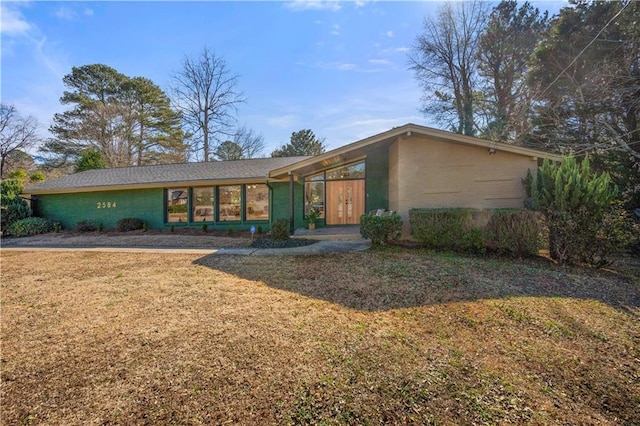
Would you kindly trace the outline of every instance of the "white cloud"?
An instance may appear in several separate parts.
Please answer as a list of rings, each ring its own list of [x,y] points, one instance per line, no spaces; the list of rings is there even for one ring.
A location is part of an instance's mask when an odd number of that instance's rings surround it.
[[[59,7],[54,13],[54,16],[60,19],[69,21],[73,20],[77,17],[77,13],[71,8],[66,6],[61,6],[63,7]]]
[[[382,33],[382,34],[387,37],[389,38],[393,38],[394,36],[394,32],[391,30],[389,30]]]
[[[285,5],[289,9],[297,11],[316,10],[324,10],[331,11],[335,12],[340,10],[342,6],[338,1],[311,0],[293,0],[295,1],[286,2]]]
[[[329,33],[332,35],[340,35],[340,26],[338,24],[334,24],[332,27],[332,31]]]
[[[87,8],[85,8],[83,12],[84,15],[87,16],[93,16],[94,14],[94,13],[93,9]]]
[[[23,36],[28,34],[32,27],[26,20],[19,9],[16,7],[11,6],[5,2],[0,4],[0,11],[1,21],[0,30],[2,34],[14,36]]]

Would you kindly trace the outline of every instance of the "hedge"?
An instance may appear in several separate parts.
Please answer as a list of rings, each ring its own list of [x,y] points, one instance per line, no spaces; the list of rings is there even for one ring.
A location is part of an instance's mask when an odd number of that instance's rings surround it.
[[[533,256],[537,254],[540,244],[543,227],[542,217],[539,213],[527,210],[510,210],[506,209],[484,210],[461,208],[452,208],[450,209],[412,209],[409,213],[412,236],[432,249],[476,253],[483,253],[488,250],[502,254],[517,256]]]
[[[10,224],[6,230],[7,235],[18,237],[32,236],[49,232],[53,229],[53,223],[44,218],[36,217],[30,217],[16,221]]]

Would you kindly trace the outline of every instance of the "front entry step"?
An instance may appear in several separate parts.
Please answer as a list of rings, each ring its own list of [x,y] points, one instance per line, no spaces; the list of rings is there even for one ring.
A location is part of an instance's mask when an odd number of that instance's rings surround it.
[[[296,229],[292,238],[305,238],[323,240],[355,240],[362,239],[360,232],[359,226],[350,227],[332,227],[316,228],[315,230],[311,230],[300,228]]]

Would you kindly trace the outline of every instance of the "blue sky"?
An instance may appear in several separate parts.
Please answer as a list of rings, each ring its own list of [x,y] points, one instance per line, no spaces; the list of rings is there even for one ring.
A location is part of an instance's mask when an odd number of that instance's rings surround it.
[[[239,107],[238,121],[265,135],[265,155],[289,140],[291,132],[310,127],[318,137],[325,138],[327,147],[334,148],[409,122],[437,127],[420,113],[420,89],[407,65],[407,54],[421,30],[423,21],[437,10],[438,2],[378,2],[372,1],[316,2],[297,1],[225,2],[220,1],[180,2],[70,2],[2,1],[1,99],[3,103],[14,104],[21,114],[34,116],[40,121],[45,138],[53,113],[65,111],[58,101],[64,90],[62,79],[73,67],[97,63],[107,64],[125,75],[150,78],[168,93],[172,73],[178,70],[185,55],[196,56],[205,45],[224,58],[232,72],[239,74],[238,86],[248,101]],[[555,13],[566,2],[534,3]]]

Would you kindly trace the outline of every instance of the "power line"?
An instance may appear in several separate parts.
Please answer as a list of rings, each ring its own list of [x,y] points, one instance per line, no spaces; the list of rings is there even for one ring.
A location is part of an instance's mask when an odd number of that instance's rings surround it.
[[[628,0],[626,4],[615,14],[595,36],[576,56],[567,67],[564,68],[558,75],[541,93],[541,96],[554,85],[559,79],[579,58],[598,38],[611,23],[631,4],[632,0]]]

